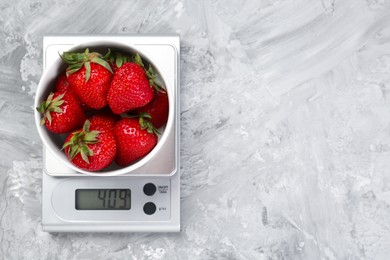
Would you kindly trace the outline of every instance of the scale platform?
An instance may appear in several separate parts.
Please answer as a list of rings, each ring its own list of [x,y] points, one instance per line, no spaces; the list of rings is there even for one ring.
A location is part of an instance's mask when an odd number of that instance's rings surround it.
[[[134,46],[153,60],[166,76],[168,92],[173,93],[174,107],[174,124],[168,135],[164,145],[152,159],[142,166],[124,175],[105,177],[87,176],[74,171],[63,164],[45,147],[43,151],[43,180],[42,203],[42,227],[44,231],[51,232],[180,232],[180,194],[179,149],[179,70],[180,42],[179,36],[134,36],[50,36],[44,37],[43,46],[44,69],[48,68],[53,61],[58,58],[58,54],[84,42],[99,41],[108,41],[129,44]],[[118,205],[114,207],[114,198],[118,200]],[[103,210],[100,203],[106,204]]]

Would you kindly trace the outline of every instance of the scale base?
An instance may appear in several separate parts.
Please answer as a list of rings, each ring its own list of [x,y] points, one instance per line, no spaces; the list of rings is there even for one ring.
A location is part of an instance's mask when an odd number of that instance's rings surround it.
[[[160,64],[174,87],[176,105],[175,118],[175,131],[169,144],[152,164],[147,165],[140,171],[135,173],[131,172],[122,176],[107,177],[84,176],[63,167],[47,153],[44,153],[45,167],[43,171],[42,208],[42,225],[43,231],[50,232],[180,232],[180,199],[179,132],[179,69],[180,41],[178,36],[78,36],[53,36],[45,37],[43,45],[44,51],[44,67],[50,66],[51,62],[58,57],[58,53],[80,43],[97,40],[107,40],[130,44],[135,46],[155,60],[168,61],[164,64]],[[77,210],[75,206],[76,189],[131,189],[131,210]],[[155,188],[153,194],[145,190],[146,184]],[[154,205],[152,214],[145,205]],[[172,46],[173,52],[166,51],[168,46]]]
[[[43,209],[43,216],[42,225],[43,231],[50,232],[180,232],[180,210],[179,201],[172,198],[180,198],[179,190],[173,188],[180,185],[178,177],[174,176],[170,179],[165,178],[123,177],[107,177],[103,178],[95,177],[53,177],[47,174],[43,174],[43,197],[42,201]],[[130,188],[132,192],[132,204],[130,210],[110,211],[89,210],[85,211],[75,210],[75,189],[91,188],[91,178],[93,183],[93,188]],[[145,185],[152,183],[157,187],[155,195],[150,196],[144,194],[143,189]],[[151,215],[145,214],[143,206],[151,202],[156,205],[156,212]],[[67,193],[63,196],[57,196],[57,195]]]

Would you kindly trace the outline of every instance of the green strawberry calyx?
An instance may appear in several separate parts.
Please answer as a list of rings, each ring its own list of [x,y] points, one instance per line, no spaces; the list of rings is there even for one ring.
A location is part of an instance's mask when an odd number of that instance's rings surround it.
[[[139,117],[139,122],[142,130],[146,130],[148,133],[152,134],[161,135],[161,134],[153,125],[150,121],[151,117],[152,116],[148,113],[144,112],[140,112]]]
[[[98,138],[100,131],[94,130],[90,131],[90,121],[86,120],[83,126],[83,130],[72,132],[72,136],[68,142],[64,143],[62,150],[69,146],[68,155],[72,160],[79,152],[83,160],[89,164],[89,156],[94,156],[93,152],[88,145],[91,144],[95,144],[99,142]]]
[[[140,112],[138,115],[134,114],[122,114],[121,117],[124,118],[139,118],[139,123],[142,130],[145,130],[145,128],[147,132],[151,134],[161,135],[161,134],[153,125],[150,120],[152,118],[150,114],[146,112]]]
[[[126,56],[120,53],[111,53],[110,57],[109,55],[109,62],[110,60],[111,64],[115,64],[118,69],[120,67],[127,62],[131,62],[132,60],[130,56]]]
[[[60,57],[68,66],[66,70],[66,75],[68,76],[80,70],[84,66],[86,70],[86,83],[89,79],[91,74],[91,67],[90,62],[98,64],[102,66],[112,73],[113,72],[109,64],[106,60],[110,56],[111,52],[109,48],[108,51],[104,56],[102,54],[95,52],[90,53],[88,47],[83,53],[71,52],[64,52]]]
[[[54,98],[54,94],[55,93],[51,92],[48,97],[46,101],[41,102],[41,104],[37,107],[36,108],[39,113],[43,114],[43,117],[40,122],[41,125],[44,125],[46,121],[46,118],[49,123],[50,126],[52,122],[51,114],[49,113],[54,112],[59,113],[63,113],[63,111],[60,107],[64,102],[63,98],[65,94],[61,94]]]
[[[150,63],[148,69],[146,69],[144,64],[143,63],[142,59],[138,53],[135,54],[134,61],[135,63],[143,68],[149,81],[149,84],[157,91],[161,92],[165,92],[165,90],[158,81],[158,74],[154,72],[154,71]]]

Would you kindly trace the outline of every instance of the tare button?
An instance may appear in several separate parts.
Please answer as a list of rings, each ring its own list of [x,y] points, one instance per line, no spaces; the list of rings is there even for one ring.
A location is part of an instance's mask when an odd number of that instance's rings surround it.
[[[156,186],[152,183],[149,183],[145,184],[143,189],[144,193],[148,196],[151,196],[155,194],[156,190]]]

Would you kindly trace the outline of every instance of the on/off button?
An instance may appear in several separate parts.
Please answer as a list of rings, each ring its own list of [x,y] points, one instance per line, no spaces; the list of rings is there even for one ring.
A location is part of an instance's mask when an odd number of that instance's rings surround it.
[[[144,193],[148,196],[151,196],[155,194],[156,190],[157,190],[155,185],[152,183],[148,183],[146,184],[145,184],[143,189]]]

